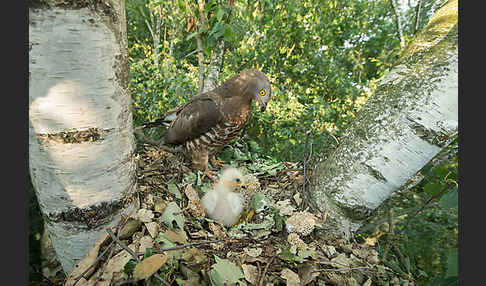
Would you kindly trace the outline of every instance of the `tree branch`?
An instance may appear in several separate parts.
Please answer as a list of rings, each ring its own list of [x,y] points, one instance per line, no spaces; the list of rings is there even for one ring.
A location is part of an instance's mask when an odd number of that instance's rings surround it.
[[[422,0],[418,0],[418,3],[416,7],[415,22],[414,26],[414,30],[413,34],[416,34],[418,30],[419,24],[420,12],[421,8]]]
[[[401,16],[395,3],[394,0],[389,0],[391,5],[392,10],[396,18],[396,22],[397,30],[399,37],[400,41],[400,45],[401,49],[404,49],[405,47],[405,41],[403,33],[402,23],[401,20]]]

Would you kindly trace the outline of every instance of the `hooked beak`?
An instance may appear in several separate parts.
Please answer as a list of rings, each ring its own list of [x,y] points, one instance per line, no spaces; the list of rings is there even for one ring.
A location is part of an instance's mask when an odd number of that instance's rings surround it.
[[[261,112],[264,112],[266,109],[267,104],[265,103],[261,103]]]
[[[246,189],[247,187],[244,183],[240,183],[238,184],[237,185],[238,188]]]

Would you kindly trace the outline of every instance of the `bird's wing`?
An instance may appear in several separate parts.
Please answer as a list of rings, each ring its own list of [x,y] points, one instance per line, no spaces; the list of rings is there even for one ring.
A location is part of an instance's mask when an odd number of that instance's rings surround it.
[[[188,140],[189,140],[205,133],[215,126],[222,120],[223,116],[217,104],[212,98],[204,96],[197,96],[199,97],[194,97],[179,110],[176,117],[164,136],[164,140],[166,144],[181,144]]]

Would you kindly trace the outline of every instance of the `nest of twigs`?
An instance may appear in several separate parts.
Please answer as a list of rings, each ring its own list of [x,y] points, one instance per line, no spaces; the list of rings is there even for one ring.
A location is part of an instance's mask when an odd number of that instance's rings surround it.
[[[325,221],[325,213],[313,213],[306,205],[302,191],[304,180],[308,181],[313,172],[307,170],[305,179],[302,163],[283,162],[271,172],[251,172],[242,161],[238,167],[244,169],[248,185],[246,199],[253,193],[263,193],[271,202],[272,210],[252,217],[229,229],[205,217],[197,201],[211,186],[211,181],[201,182],[199,174],[193,171],[181,155],[175,155],[145,144],[137,154],[138,198],[141,207],[122,220],[117,228],[107,231],[79,266],[71,272],[64,285],[312,285],[400,285],[398,277],[392,270],[381,263],[374,247],[364,242],[333,237],[322,232],[321,228]],[[169,207],[173,211],[167,215]]]

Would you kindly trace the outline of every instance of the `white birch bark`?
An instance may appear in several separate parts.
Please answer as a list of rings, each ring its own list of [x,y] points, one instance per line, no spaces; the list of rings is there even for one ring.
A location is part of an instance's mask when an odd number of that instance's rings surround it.
[[[217,87],[219,80],[219,73],[222,65],[223,55],[224,55],[225,43],[223,38],[220,38],[215,47],[212,54],[211,60],[207,68],[207,74],[204,80],[204,86],[202,91],[203,93],[211,90]]]
[[[145,14],[144,9],[140,4],[139,9],[145,20],[145,23],[149,30],[152,37],[153,44],[154,64],[158,71],[159,67],[160,48],[161,26],[162,17],[161,12],[161,8],[160,4],[154,7],[152,2],[149,2],[147,6],[149,11],[150,21],[149,23],[148,17]],[[159,72],[157,72],[157,77],[159,77]]]
[[[65,272],[69,272],[86,254],[106,228],[115,226],[120,221],[120,215],[130,209],[122,199],[133,194],[136,187],[136,167],[134,159],[135,145],[132,128],[132,120],[129,90],[125,9],[123,0],[96,1],[83,7],[56,7],[54,0],[50,6],[38,8],[29,7],[29,162],[32,181],[55,250]],[[87,2],[78,2],[82,6]]]
[[[401,50],[402,49],[405,48],[405,41],[403,31],[402,16],[403,14],[401,10],[400,3],[397,4],[393,2],[396,0],[389,0],[392,9],[396,19],[397,32],[399,37]]]
[[[453,0],[436,13],[424,30],[404,51],[400,61],[380,83],[375,92],[343,135],[340,144],[327,160],[318,164],[314,173],[310,195],[313,207],[321,211],[327,209],[326,231],[341,235],[348,236],[351,231],[355,231],[376,207],[411,178],[441,150],[451,142],[457,134],[458,126],[458,49],[457,26],[457,0]]]

